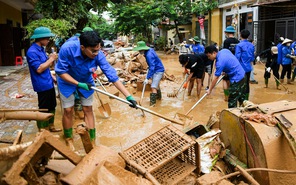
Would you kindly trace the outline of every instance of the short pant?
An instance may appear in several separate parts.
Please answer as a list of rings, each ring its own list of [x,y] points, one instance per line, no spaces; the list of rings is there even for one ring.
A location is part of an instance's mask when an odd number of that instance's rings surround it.
[[[157,72],[155,73],[154,73],[152,77],[152,81],[151,88],[158,89],[161,78],[162,79],[164,72]]]
[[[65,108],[73,107],[75,102],[75,98],[74,93],[67,98],[63,95],[61,94],[63,93],[60,93],[60,97],[62,102],[62,107]],[[83,106],[92,106],[93,100],[93,94],[88,97],[89,98],[84,98],[79,92],[78,94],[80,98],[81,104]]]
[[[208,65],[206,66],[205,67],[205,71],[206,73],[211,74],[212,72],[212,65]]]

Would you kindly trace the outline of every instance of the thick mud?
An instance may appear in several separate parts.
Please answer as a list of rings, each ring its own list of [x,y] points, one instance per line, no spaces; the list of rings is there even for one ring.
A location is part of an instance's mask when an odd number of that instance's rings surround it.
[[[169,121],[158,117],[149,113],[145,113],[145,117],[142,116],[142,111],[131,108],[126,104],[111,98],[109,103],[112,112],[109,118],[104,118],[98,113],[96,101],[93,107],[95,111],[96,122],[97,144],[103,144],[118,152],[128,148],[151,134],[167,124],[173,124]],[[177,97],[167,97],[167,93],[172,93],[179,88],[184,78],[182,68],[178,61],[178,55],[174,54],[171,55],[159,54],[164,64],[168,75],[174,75],[176,79],[174,82],[166,80],[161,82],[162,100],[157,102],[155,107],[149,107],[149,96],[150,92],[146,91],[141,105],[167,117],[174,118],[177,113],[185,114],[198,100],[196,93],[196,87],[194,87],[191,96],[187,96],[187,92],[181,91]],[[38,108],[37,97],[36,93],[32,89],[28,67],[10,75],[9,76],[0,78],[1,94],[1,108],[11,109]],[[282,86],[282,90],[277,90],[275,85],[275,80],[270,77],[269,88],[265,88],[263,75],[264,73],[264,65],[259,63],[255,67],[255,78],[260,84],[250,84],[251,91],[249,100],[257,104],[282,100],[287,100],[296,101],[296,85],[288,85],[284,82],[284,86],[294,93],[289,95]],[[227,108],[227,104],[224,100],[222,85],[221,83],[214,89],[212,94],[201,101],[189,115],[193,117],[194,122],[206,124],[211,114],[217,111]],[[35,121],[16,121],[8,120],[0,123],[0,141],[13,141],[18,129],[22,129],[24,132],[22,141],[25,142],[33,140],[37,131],[37,127]],[[74,134],[75,148],[83,154],[84,150],[80,138],[78,134]],[[62,128],[61,117],[61,109],[59,103],[57,107],[55,123],[56,127]],[[126,86],[137,100],[140,100],[141,92],[130,86]],[[205,93],[205,89],[207,81],[207,76],[206,74],[205,83],[202,89],[201,96]],[[10,144],[0,142],[0,147],[7,146]],[[25,96],[21,98],[15,98],[17,94],[21,94]],[[75,124],[80,123],[84,121],[77,118]],[[63,138],[63,132],[58,133],[62,141]],[[182,129],[182,126],[174,124],[178,128]],[[120,93],[119,97],[124,98]]]

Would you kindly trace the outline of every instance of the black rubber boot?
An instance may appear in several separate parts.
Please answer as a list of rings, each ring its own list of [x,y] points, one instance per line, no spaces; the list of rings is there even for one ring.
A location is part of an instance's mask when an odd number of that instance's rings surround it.
[[[156,104],[157,94],[158,93],[150,93],[150,106],[152,106]]]
[[[162,94],[160,89],[158,89],[157,92],[157,100],[161,100],[162,98]]]

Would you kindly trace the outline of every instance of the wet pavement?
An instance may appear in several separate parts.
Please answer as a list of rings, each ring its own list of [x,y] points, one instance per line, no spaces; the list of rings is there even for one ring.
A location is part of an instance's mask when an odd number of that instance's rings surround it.
[[[113,114],[108,118],[103,118],[97,110],[97,105],[94,101],[94,107],[96,120],[97,144],[102,144],[111,148],[117,151],[123,150],[133,145],[164,126],[172,123],[149,113],[145,113],[146,117],[142,117],[142,111],[131,108],[126,104],[112,98],[109,103]],[[161,86],[163,99],[157,102],[156,107],[149,107],[149,93],[151,92],[146,91],[142,102],[142,106],[163,115],[172,118],[178,113],[185,114],[199,100],[196,96],[196,89],[194,88],[190,97],[188,97],[186,92],[180,92],[177,98],[167,97],[167,94],[173,92],[178,89],[183,80],[182,68],[178,61],[178,55],[174,54],[170,55],[159,53],[159,55],[163,61],[168,75],[173,75],[177,78],[174,82],[166,80],[161,82]],[[8,74],[0,77],[1,108],[11,109],[38,108],[37,96],[32,87],[28,68],[24,67]],[[250,84],[251,91],[249,100],[257,104],[283,100],[296,101],[296,85],[290,85],[284,84],[290,91],[294,91],[293,95],[288,93],[282,86],[282,90],[277,90],[274,79],[270,78],[269,88],[265,88],[263,75],[264,73],[264,65],[259,63],[255,67],[255,78],[260,84]],[[216,111],[220,111],[228,107],[224,99],[222,84],[219,84],[213,91],[212,95],[203,99],[189,115],[193,117],[194,121],[202,124],[206,124],[210,115]],[[37,132],[36,121],[30,121],[6,120],[0,124],[0,146],[1,147],[10,145],[1,142],[13,141],[18,129],[22,129],[24,132],[22,141],[24,142],[33,140]],[[56,127],[62,128],[61,121],[61,111],[60,106],[58,103],[55,122]],[[75,146],[77,150],[83,152],[83,148],[82,143],[78,134],[74,134]],[[136,100],[140,100],[141,92],[130,86],[126,87],[132,92]],[[84,121],[77,118],[74,123],[76,124]],[[19,94],[24,95],[24,98],[15,98]],[[202,90],[201,95],[205,94],[205,85]],[[182,125],[172,124],[181,129]],[[63,136],[62,132],[58,134],[62,140]],[[121,93],[119,97],[124,98]],[[1,71],[5,74],[5,69]],[[206,76],[205,82],[208,81]]]

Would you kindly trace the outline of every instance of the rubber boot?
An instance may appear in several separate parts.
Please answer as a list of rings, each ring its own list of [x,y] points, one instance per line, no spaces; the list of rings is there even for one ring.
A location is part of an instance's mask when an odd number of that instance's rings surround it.
[[[92,128],[94,129],[89,129],[90,140],[94,148],[96,145],[96,128]]]
[[[246,93],[245,100],[249,100],[249,93]]]
[[[268,80],[269,79],[265,78],[265,88],[268,88]]]
[[[276,88],[279,90],[281,90],[280,86],[279,88],[280,83],[276,80]]]
[[[287,79],[287,84],[293,84],[293,82],[291,82],[291,79]]]
[[[157,93],[150,93],[150,106],[152,106],[156,104]]]
[[[49,125],[48,121],[37,121],[37,125],[39,132],[43,129],[48,130]]]
[[[228,102],[229,92],[229,90],[228,89],[224,89],[224,93],[225,99],[223,99],[227,102]]]
[[[157,100],[161,100],[162,98],[162,94],[160,89],[158,89],[157,92]]]
[[[73,141],[73,129],[71,128],[67,129],[64,129],[64,135],[66,143],[67,146],[73,151],[75,151],[75,149]]]
[[[56,128],[55,128],[54,124],[55,110],[53,110],[49,112],[52,113],[54,116],[50,118],[48,122],[49,122],[49,131],[52,132],[58,132],[62,131],[62,129]]]

